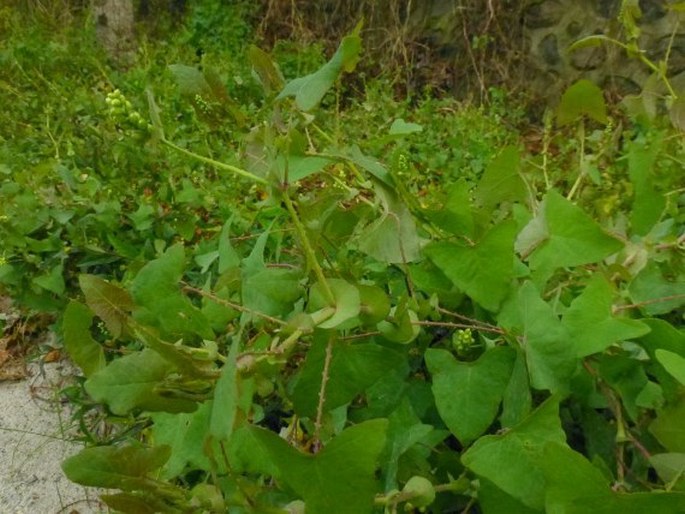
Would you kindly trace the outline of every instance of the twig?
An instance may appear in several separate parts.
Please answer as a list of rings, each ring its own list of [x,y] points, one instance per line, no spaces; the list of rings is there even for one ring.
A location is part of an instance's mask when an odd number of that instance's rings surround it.
[[[612,310],[614,313],[619,312],[623,310],[638,308],[648,305],[658,303],[662,303],[674,300],[677,300],[685,298],[685,294],[678,294],[669,296],[657,298],[631,304],[618,306],[614,306]]]
[[[485,329],[498,329],[498,327],[488,323],[466,316],[462,314],[450,311],[441,307],[437,307],[437,311],[443,314],[454,317],[473,324],[482,326]]]
[[[320,435],[322,424],[323,412],[325,400],[326,387],[329,379],[330,365],[332,359],[333,337],[331,337],[327,344],[323,370],[322,375],[321,387],[319,391],[319,398],[315,423],[314,441],[316,442],[320,441]]]
[[[287,326],[286,322],[282,320],[245,307],[244,306],[219,297],[213,294],[190,285],[182,280],[181,282],[183,290],[193,292],[202,296],[210,299],[215,302],[229,307],[241,312],[251,314],[271,322],[278,324],[282,326]]]
[[[500,335],[504,335],[507,333],[504,330],[498,327],[477,325],[461,323],[457,323],[434,321],[417,321],[412,323],[413,325],[426,326],[435,326],[449,328],[469,329],[486,332],[495,333]]]

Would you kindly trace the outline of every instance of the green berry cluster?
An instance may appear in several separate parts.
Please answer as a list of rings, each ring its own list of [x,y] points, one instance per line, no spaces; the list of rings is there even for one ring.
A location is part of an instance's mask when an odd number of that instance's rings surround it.
[[[474,343],[474,339],[473,334],[471,329],[467,328],[467,329],[458,330],[453,334],[452,339],[452,344],[457,353],[463,353],[469,350],[469,349]]]
[[[112,92],[108,93],[105,101],[108,107],[108,114],[112,121],[121,129],[132,132],[132,135],[143,133],[149,133],[153,127],[141,115],[138,111],[136,111],[120,90],[117,89]]]

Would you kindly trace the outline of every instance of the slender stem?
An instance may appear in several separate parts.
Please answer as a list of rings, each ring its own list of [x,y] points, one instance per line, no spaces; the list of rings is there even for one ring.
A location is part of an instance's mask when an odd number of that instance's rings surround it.
[[[478,325],[484,327],[487,329],[499,329],[494,325],[490,324],[464,315],[462,314],[450,311],[441,307],[437,307],[437,311],[444,314],[455,317],[464,321],[470,322],[474,325]]]
[[[507,333],[504,330],[498,327],[491,327],[480,325],[469,324],[461,323],[441,322],[437,321],[417,321],[412,323],[413,325],[424,326],[435,326],[449,328],[466,328],[479,331],[486,332],[495,333],[500,335],[504,335]]]
[[[287,322],[282,320],[259,312],[222,298],[201,289],[192,286],[182,281],[183,290],[195,293],[210,299],[215,302],[224,305],[240,312],[244,312],[283,326],[287,326]]]
[[[220,169],[232,172],[243,177],[248,178],[256,182],[267,185],[270,183],[267,180],[235,166],[218,161],[215,160],[185,149],[171,142],[166,139],[162,138],[161,142],[173,149],[188,156]]]
[[[584,119],[581,118],[580,124],[578,128],[578,137],[580,141],[579,158],[579,174],[576,180],[567,196],[567,200],[571,200],[579,187],[581,182],[584,177],[585,173],[585,168],[584,164],[585,158],[585,126]]]
[[[332,306],[336,304],[335,297],[324,275],[313,248],[306,233],[306,231],[299,218],[287,190],[283,190],[283,200],[292,220],[294,224],[304,251],[308,267],[313,270],[321,286],[327,302]]]
[[[319,397],[316,416],[314,438],[315,441],[320,441],[320,435],[322,424],[324,406],[327,383],[329,379],[330,367],[332,356],[334,338],[332,335],[327,344],[323,369],[322,374],[321,386],[319,392]]]
[[[674,295],[647,300],[633,304],[617,306],[613,308],[614,313],[624,310],[639,308],[648,305],[676,300],[679,300],[685,298],[685,294],[677,294]]]
[[[551,135],[552,119],[553,116],[551,110],[546,110],[544,118],[543,147],[542,156],[543,160],[542,164],[542,168],[546,189],[547,190],[551,189],[551,185],[548,174],[548,160]]]

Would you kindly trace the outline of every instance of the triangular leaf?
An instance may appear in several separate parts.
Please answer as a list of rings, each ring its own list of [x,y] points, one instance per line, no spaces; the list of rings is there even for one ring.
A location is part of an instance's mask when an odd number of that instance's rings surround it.
[[[500,489],[530,507],[541,510],[545,502],[545,484],[542,466],[544,459],[543,450],[546,442],[565,443],[565,435],[558,415],[559,399],[552,397],[546,401],[527,418],[504,434],[480,437],[462,457],[463,464],[478,475],[486,478],[492,482]]]
[[[162,395],[156,391],[156,387],[172,372],[173,368],[168,362],[151,349],[144,350],[121,357],[91,376],[85,383],[85,388],[89,395],[96,401],[108,404],[112,412],[118,415],[126,415],[132,410],[138,408],[144,410],[174,412],[189,412],[195,410],[196,403],[189,400],[170,398]]]
[[[385,444],[387,424],[387,420],[381,419],[368,421],[346,429],[329,443],[321,452],[314,456],[301,453],[289,445],[285,440],[266,430],[255,428],[250,429],[255,438],[268,454],[279,469],[282,478],[305,502],[308,512],[315,513],[342,514],[371,514],[376,491],[376,482],[374,474],[379,456]]]
[[[649,331],[649,327],[642,322],[626,318],[614,317],[612,313],[612,303],[614,294],[610,285],[601,275],[597,274],[592,278],[583,291],[572,303],[568,310],[564,313],[563,324],[569,332],[574,343],[577,357],[583,357],[603,351],[614,343],[642,336]]]
[[[332,353],[328,371],[324,408],[326,412],[352,401],[355,397],[376,382],[399,368],[407,366],[402,352],[370,343],[354,344],[337,341],[332,343]],[[321,389],[327,342],[326,338],[318,337],[309,351],[294,388],[292,398],[295,410],[300,416],[315,418],[319,401],[319,393]]]
[[[438,410],[450,431],[457,437],[462,445],[466,446],[483,434],[496,417],[502,397],[512,372],[516,352],[509,348],[497,347],[485,352],[477,361],[470,363],[458,362],[447,350],[429,349],[424,356],[433,382],[432,388]]]
[[[171,449],[171,454],[162,471],[163,478],[170,479],[179,476],[188,467],[206,471],[210,471],[210,463],[204,452],[205,439],[209,428],[209,417],[212,407],[212,401],[202,404],[194,413],[154,413],[150,415],[153,422],[151,429],[151,436],[156,445],[168,445]]]
[[[144,322],[157,325],[172,337],[194,336],[198,335],[205,339],[213,339],[214,335],[210,328],[209,323],[200,310],[193,305],[188,298],[181,294],[179,284],[183,274],[185,263],[185,253],[182,245],[178,244],[171,247],[160,257],[146,264],[137,274],[131,286],[131,292],[136,304],[141,307],[136,311],[136,317]]]
[[[568,390],[570,377],[575,373],[578,362],[569,333],[554,313],[552,309],[540,296],[532,282],[528,281],[520,289],[517,296],[517,303],[523,327],[523,334],[522,347],[525,353],[532,386],[538,389],[547,389],[553,392],[563,392]]]
[[[485,234],[482,239],[472,246],[462,243],[441,242],[433,243],[425,248],[425,253],[446,276],[458,287],[486,309],[496,311],[508,293],[513,275],[514,254],[513,247],[516,234],[516,225],[511,219],[497,225]]]
[[[563,126],[579,120],[585,115],[594,120],[605,125],[609,121],[607,116],[606,107],[602,91],[598,86],[586,79],[581,79],[569,87],[564,93],[557,109],[557,125]]]
[[[292,80],[284,88],[276,99],[294,96],[298,108],[304,111],[310,111],[320,103],[324,96],[343,72],[349,72],[354,69],[361,53],[361,39],[359,35],[360,25],[351,34],[343,38],[338,49],[332,58],[322,67],[312,74]]]
[[[520,163],[520,151],[514,147],[505,147],[487,167],[474,192],[474,199],[488,211],[503,201],[524,201],[527,194],[527,188],[519,173]]]
[[[537,242],[527,241],[528,249],[535,248],[528,258],[531,269],[538,269],[553,270],[558,268],[577,266],[597,262],[620,250],[624,246],[619,240],[609,235],[588,215],[552,189],[547,194],[538,214],[530,223],[544,226],[544,232],[540,234]],[[517,249],[522,250],[520,238],[517,244]],[[526,233],[525,228],[521,235]]]

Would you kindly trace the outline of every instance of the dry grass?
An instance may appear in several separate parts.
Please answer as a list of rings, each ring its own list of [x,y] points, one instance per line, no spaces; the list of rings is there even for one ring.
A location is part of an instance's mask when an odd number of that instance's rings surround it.
[[[371,56],[364,61],[377,64],[367,66],[365,71],[373,75],[383,74],[392,78],[397,88],[403,92],[419,92],[428,87],[434,92],[483,101],[487,99],[487,90],[494,86],[507,86],[508,90],[514,91],[525,83],[524,46],[521,27],[522,3],[503,0],[454,0],[442,3],[448,8],[444,16],[432,17],[426,2],[407,0],[323,0],[316,2],[308,0],[262,0],[263,17],[257,31],[266,46],[270,46],[280,39],[291,39],[303,42],[324,41],[331,53],[342,36],[351,30],[359,20],[364,19],[364,49]],[[445,18],[458,21],[450,25],[444,24]]]

